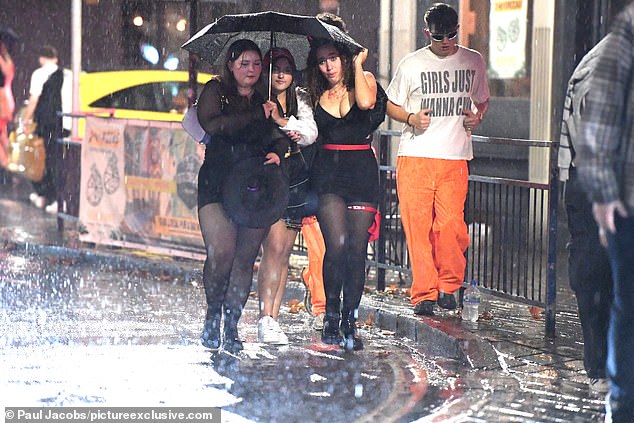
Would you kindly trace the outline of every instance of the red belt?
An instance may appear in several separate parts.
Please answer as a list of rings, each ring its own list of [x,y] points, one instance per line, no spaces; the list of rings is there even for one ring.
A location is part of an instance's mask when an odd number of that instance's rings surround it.
[[[320,147],[325,150],[345,150],[349,151],[368,150],[372,148],[369,144],[361,144],[357,145],[353,144],[325,144]]]
[[[352,210],[367,211],[372,213],[376,213],[379,211],[375,208],[370,206],[360,205],[348,205],[347,208],[348,210]]]

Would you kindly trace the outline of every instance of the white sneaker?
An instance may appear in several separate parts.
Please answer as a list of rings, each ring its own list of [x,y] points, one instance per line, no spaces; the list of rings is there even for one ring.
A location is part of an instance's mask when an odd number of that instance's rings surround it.
[[[314,318],[312,324],[313,329],[317,331],[321,331],[323,330],[325,313],[319,313],[318,315],[314,316]]]
[[[606,395],[609,391],[609,384],[607,378],[589,378],[588,382],[590,394],[601,395]]]
[[[288,338],[284,333],[279,326],[278,322],[274,320],[271,316],[263,316],[258,322],[258,342],[279,345],[288,345]]]
[[[41,209],[45,207],[46,200],[45,197],[38,195],[38,194],[34,192],[29,195],[29,199],[34,206]]]
[[[46,212],[52,214],[57,214],[58,212],[58,205],[57,201],[54,201],[54,202],[46,206],[45,209]]]

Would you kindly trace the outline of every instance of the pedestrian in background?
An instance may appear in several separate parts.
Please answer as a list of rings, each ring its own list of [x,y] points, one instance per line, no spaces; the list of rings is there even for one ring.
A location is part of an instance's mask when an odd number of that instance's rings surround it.
[[[262,254],[257,278],[260,309],[260,318],[258,322],[258,340],[261,342],[281,345],[288,344],[288,338],[279,325],[278,318],[287,280],[290,254],[297,235],[302,225],[303,218],[307,216],[307,196],[309,188],[309,172],[314,154],[314,144],[317,137],[317,129],[308,92],[304,89],[296,86],[295,77],[297,70],[294,57],[287,48],[276,47],[264,54],[263,63],[266,71],[272,62],[270,78],[272,98],[268,102],[271,109],[271,120],[289,136],[290,146],[289,151],[284,159],[286,168],[289,174],[289,202],[283,217],[273,224],[262,244]]]
[[[0,168],[5,168],[8,163],[8,153],[9,145],[7,125],[12,120],[15,106],[14,96],[12,90],[12,84],[15,71],[15,67],[10,54],[6,43],[0,39]]]
[[[270,225],[263,227],[252,227],[234,220],[226,208],[225,183],[237,183],[238,175],[229,176],[232,170],[243,160],[254,156],[268,166],[279,166],[289,146],[289,138],[269,119],[273,108],[256,89],[262,75],[262,58],[260,49],[253,41],[242,39],[232,43],[227,51],[224,63],[224,74],[221,80],[213,79],[206,84],[198,99],[197,114],[201,126],[211,137],[211,142],[206,145],[204,162],[200,169],[198,179],[198,212],[200,226],[207,255],[203,269],[203,279],[207,305],[207,309],[201,341],[204,346],[215,350],[221,346],[220,328],[223,315],[224,321],[222,345],[225,350],[234,353],[242,350],[243,346],[238,334],[238,323],[249,294],[253,276],[253,266]],[[273,198],[267,198],[268,203],[274,202]],[[288,184],[283,188],[288,191]]]
[[[424,15],[426,27],[424,31],[432,44],[403,57],[387,90],[389,100],[387,110],[391,118],[404,124],[399,146],[397,162],[397,187],[402,221],[406,237],[412,272],[411,302],[414,306],[414,313],[420,315],[433,315],[434,304],[449,310],[457,308],[454,293],[463,284],[466,261],[464,253],[469,243],[469,234],[464,219],[464,208],[468,187],[468,172],[467,161],[473,158],[471,131],[480,124],[488,108],[489,92],[485,63],[480,53],[457,44],[458,15],[452,7],[443,3],[435,3]]]
[[[354,55],[342,44],[324,39],[313,39],[307,62],[306,77],[319,133],[319,149],[312,168],[311,181],[318,196],[318,208],[317,217],[324,237],[326,249],[324,259],[323,274],[326,299],[326,311],[322,333],[322,341],[328,344],[338,344],[349,351],[363,349],[363,343],[357,335],[356,323],[358,316],[358,309],[365,283],[365,262],[370,229],[375,219],[379,199],[378,164],[370,145],[370,135],[384,119],[384,104],[377,104],[377,84],[373,75],[362,68],[368,53],[365,49]]]
[[[580,183],[575,163],[575,149],[578,139],[585,99],[591,86],[591,76],[595,67],[597,58],[607,43],[608,35],[583,57],[570,78],[568,83],[563,113],[558,163],[560,170],[560,180],[564,182],[564,196],[570,240],[567,244],[569,283],[576,296],[579,317],[583,332],[584,352],[584,367],[588,377],[590,393],[607,393],[608,387],[606,372],[608,326],[612,299],[612,276],[607,253],[600,243],[598,229],[592,214],[592,206]]]
[[[71,117],[58,117],[58,112],[70,113],[72,109],[72,72],[58,65],[58,52],[54,47],[46,45],[41,48],[39,54],[39,61],[40,67],[33,72],[30,82],[29,99],[23,117],[26,123],[32,120],[36,123],[36,135],[43,137],[46,152],[45,157],[46,162],[44,176],[40,182],[33,182],[34,192],[29,197],[32,203],[39,208],[44,208],[47,212],[56,214],[58,210],[57,197],[57,181],[58,161],[61,157],[61,149],[57,139],[69,135],[72,125]]]
[[[581,115],[579,135],[576,141],[576,163],[582,183],[593,205],[593,215],[599,227],[601,239],[606,243],[613,274],[613,297],[608,334],[608,350],[607,371],[610,387],[610,391],[606,400],[606,421],[619,422],[634,422],[634,4],[630,3],[617,17],[611,29],[610,35],[597,60]]]

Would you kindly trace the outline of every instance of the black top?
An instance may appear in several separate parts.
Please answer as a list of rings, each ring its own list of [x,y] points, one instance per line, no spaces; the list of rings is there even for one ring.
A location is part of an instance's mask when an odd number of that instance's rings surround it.
[[[335,117],[323,109],[318,102],[315,112],[315,120],[318,127],[320,144],[368,144],[372,141],[369,136],[373,131],[368,115],[369,111],[359,109],[356,103],[354,104],[346,115],[340,118]]]
[[[250,99],[231,92],[231,90],[215,79],[207,83],[199,98],[197,107],[200,124],[213,139],[206,147],[205,161],[212,156],[218,159],[237,159],[260,155],[264,156],[269,152],[275,152],[282,159],[288,148],[288,137],[275,125],[265,117],[262,105],[265,101],[261,94],[255,90]]]

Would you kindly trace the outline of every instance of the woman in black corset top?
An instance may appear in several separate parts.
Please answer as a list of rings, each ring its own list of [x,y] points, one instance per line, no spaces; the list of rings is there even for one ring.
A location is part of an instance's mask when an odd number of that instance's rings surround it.
[[[354,55],[344,46],[330,40],[314,39],[311,43],[311,48],[307,62],[307,84],[314,107],[314,116],[317,124],[319,149],[311,173],[311,182],[318,194],[319,204],[317,217],[323,233],[326,247],[323,272],[326,301],[326,312],[322,334],[322,341],[329,344],[340,344],[344,349],[363,349],[362,341],[357,336],[355,323],[358,316],[358,309],[365,282],[365,262],[369,237],[368,231],[373,223],[379,198],[378,165],[370,143],[370,135],[377,126],[371,114],[376,102],[377,85],[373,75],[362,67],[368,53],[365,49]]]

